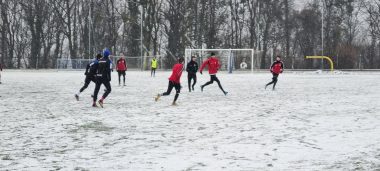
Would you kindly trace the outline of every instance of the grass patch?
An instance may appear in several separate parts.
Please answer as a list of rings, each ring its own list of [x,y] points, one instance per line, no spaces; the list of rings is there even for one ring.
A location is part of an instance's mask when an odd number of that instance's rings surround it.
[[[78,126],[77,128],[70,131],[72,133],[77,133],[79,131],[83,130],[87,131],[92,130],[98,132],[106,132],[110,131],[114,129],[113,127],[109,127],[103,124],[102,122],[98,121],[95,121],[88,123]]]
[[[74,170],[77,171],[88,171],[90,170],[82,167],[75,167]]]
[[[13,160],[8,153],[7,155],[3,156],[2,159],[3,160]]]

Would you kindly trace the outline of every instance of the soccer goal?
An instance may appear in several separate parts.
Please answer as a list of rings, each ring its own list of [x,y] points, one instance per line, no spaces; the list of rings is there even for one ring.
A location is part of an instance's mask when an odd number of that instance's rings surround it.
[[[221,69],[219,70],[225,71],[229,71],[227,72],[232,73],[234,71],[249,71],[253,72],[255,68],[256,69],[259,68],[259,62],[255,59],[258,57],[258,53],[255,54],[255,50],[253,49],[185,49],[185,61],[186,63],[191,60],[192,55],[193,56],[197,57],[197,62],[201,64],[201,63],[207,59],[211,52],[214,52],[215,54],[219,59],[221,63]]]

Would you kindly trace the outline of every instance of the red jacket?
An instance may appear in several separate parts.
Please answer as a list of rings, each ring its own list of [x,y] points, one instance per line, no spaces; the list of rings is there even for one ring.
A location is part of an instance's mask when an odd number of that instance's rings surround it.
[[[282,73],[283,69],[283,62],[281,61],[276,61],[271,65],[270,70],[272,73],[278,74]]]
[[[218,59],[215,57],[210,57],[209,59],[204,62],[203,63],[200,69],[200,72],[202,72],[202,71],[207,64],[208,66],[209,74],[212,75],[216,74],[221,66]]]
[[[178,63],[174,65],[172,70],[172,74],[169,78],[169,80],[179,84],[180,83],[180,79],[182,74],[183,68],[183,64]]]
[[[126,71],[127,69],[127,67],[125,59],[120,59],[117,61],[116,70],[119,71]]]

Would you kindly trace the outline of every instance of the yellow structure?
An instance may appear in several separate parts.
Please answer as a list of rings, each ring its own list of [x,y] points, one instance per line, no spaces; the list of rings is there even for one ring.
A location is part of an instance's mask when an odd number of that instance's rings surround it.
[[[331,72],[333,72],[334,68],[334,66],[333,62],[330,57],[324,56],[306,56],[306,59],[325,59],[329,61],[330,65]]]

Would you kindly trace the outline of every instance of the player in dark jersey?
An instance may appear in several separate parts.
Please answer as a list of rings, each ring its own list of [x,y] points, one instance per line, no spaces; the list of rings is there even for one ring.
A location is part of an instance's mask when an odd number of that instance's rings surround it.
[[[101,107],[103,107],[103,102],[105,98],[109,95],[111,91],[111,87],[110,83],[111,79],[111,62],[109,58],[110,54],[110,51],[107,49],[105,49],[103,53],[103,58],[102,58],[97,62],[99,63],[94,64],[94,66],[96,70],[96,86],[94,91],[93,102],[93,107],[97,107],[96,102],[99,91],[102,84],[106,87],[105,91],[101,98],[98,102]]]
[[[197,76],[196,74],[198,70],[199,66],[197,62],[196,61],[196,57],[194,56],[192,56],[191,60],[187,65],[186,70],[188,73],[188,85],[189,91],[190,93],[192,89],[194,92],[194,87],[197,81]],[[194,80],[193,84],[191,86],[191,80]]]
[[[95,83],[96,83],[96,70],[94,68],[94,64],[98,62],[98,61],[102,56],[101,54],[97,54],[96,58],[86,66],[86,70],[84,74],[85,74],[85,83],[81,89],[80,89],[78,93],[75,94],[75,98],[78,100],[79,100],[79,96],[88,86],[91,82],[91,81]]]

